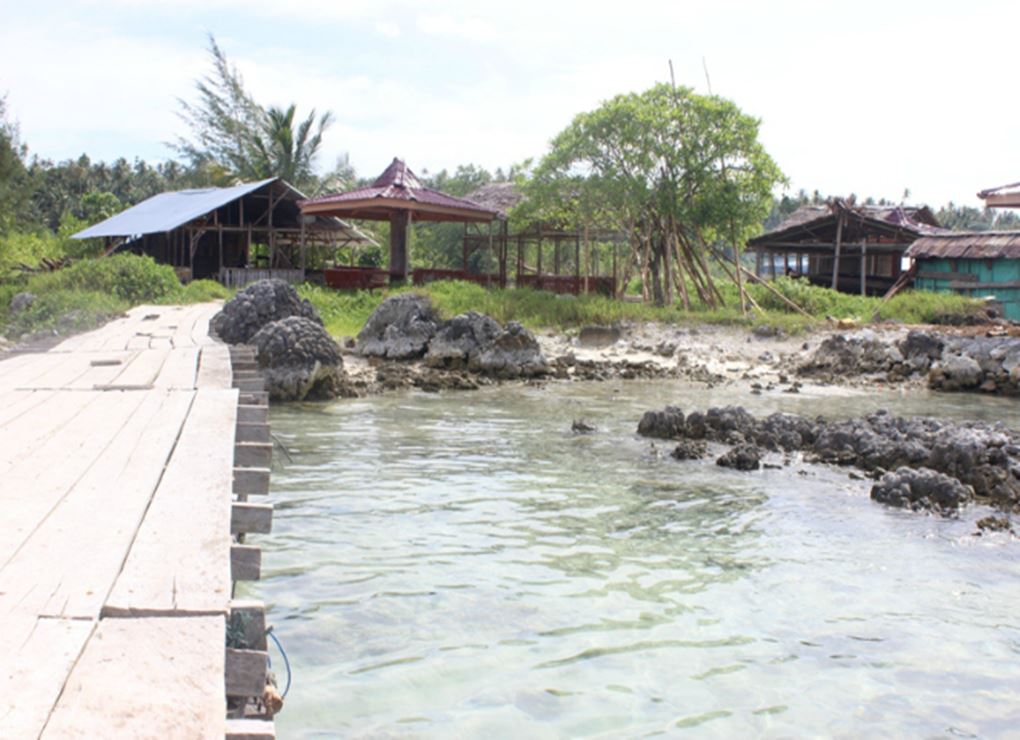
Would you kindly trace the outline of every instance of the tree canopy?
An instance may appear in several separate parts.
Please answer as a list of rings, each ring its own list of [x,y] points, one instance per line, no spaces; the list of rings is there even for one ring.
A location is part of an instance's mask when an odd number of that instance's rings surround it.
[[[674,285],[687,304],[687,279],[710,306],[722,300],[707,268],[707,245],[723,240],[735,245],[760,228],[771,207],[773,188],[785,178],[758,140],[759,121],[743,112],[733,103],[720,97],[698,95],[688,88],[659,84],[644,92],[619,95],[592,111],[580,114],[553,140],[550,152],[540,162],[525,186],[527,198],[523,207],[530,217],[595,225],[622,231],[632,237],[633,259],[658,302],[671,302]]]
[[[196,170],[204,173],[211,184],[224,184],[235,179],[250,180],[280,177],[310,194],[317,193],[325,182],[335,187],[354,176],[349,163],[343,156],[332,171],[322,178],[316,174],[316,165],[325,132],[334,120],[330,110],[319,115],[314,108],[303,118],[298,117],[295,103],[282,107],[260,105],[248,91],[238,70],[230,62],[211,34],[208,45],[213,70],[196,82],[197,98],[194,102],[180,100],[180,115],[190,129],[190,137],[179,137],[172,148]]]

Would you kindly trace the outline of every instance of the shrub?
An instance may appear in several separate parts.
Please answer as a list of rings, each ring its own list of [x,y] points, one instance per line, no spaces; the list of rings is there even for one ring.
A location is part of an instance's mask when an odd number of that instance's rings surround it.
[[[97,292],[113,296],[132,304],[150,302],[180,300],[183,294],[182,287],[173,269],[166,265],[157,264],[151,257],[128,254],[118,254],[113,256],[79,261],[66,268],[50,273],[34,276],[29,282],[29,291],[40,294],[64,291]]]

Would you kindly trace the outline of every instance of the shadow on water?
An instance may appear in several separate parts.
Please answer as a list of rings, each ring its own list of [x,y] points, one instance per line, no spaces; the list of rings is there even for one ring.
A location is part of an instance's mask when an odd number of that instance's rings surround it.
[[[292,459],[278,455],[272,485],[277,512],[272,536],[261,537],[265,579],[250,590],[265,600],[296,670],[295,684],[277,724],[282,736],[544,737],[670,734],[691,727],[701,734],[825,734],[876,731],[898,734],[941,734],[950,730],[994,734],[1015,718],[1013,695],[1020,690],[1020,625],[1009,603],[1015,595],[1016,551],[1007,538],[972,538],[973,519],[944,520],[887,510],[868,501],[868,483],[848,480],[846,472],[805,466],[747,474],[720,469],[711,460],[681,463],[668,457],[669,445],[638,438],[633,431],[642,411],[674,402],[691,409],[740,401],[759,414],[779,410],[840,416],[886,406],[901,412],[1020,420],[1016,405],[889,393],[740,397],[738,389],[701,389],[668,382],[496,388],[469,394],[408,394],[272,410],[273,429]],[[571,420],[582,416],[598,427],[594,435],[571,435]]]

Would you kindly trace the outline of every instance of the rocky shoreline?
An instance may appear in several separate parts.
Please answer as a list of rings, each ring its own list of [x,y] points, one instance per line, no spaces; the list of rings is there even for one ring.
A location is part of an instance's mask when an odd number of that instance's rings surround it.
[[[960,423],[925,417],[899,417],[883,411],[852,419],[830,420],[777,412],[759,419],[740,406],[715,407],[685,414],[680,408],[670,405],[660,410],[646,412],[637,426],[639,436],[678,442],[672,456],[681,460],[704,458],[709,454],[708,442],[729,447],[716,461],[719,465],[742,470],[757,470],[768,453],[777,453],[785,465],[793,453],[801,454],[806,462],[854,467],[877,481],[871,491],[872,499],[893,506],[950,515],[969,502],[987,503],[1005,513],[1020,513],[1020,433],[1001,424]]]

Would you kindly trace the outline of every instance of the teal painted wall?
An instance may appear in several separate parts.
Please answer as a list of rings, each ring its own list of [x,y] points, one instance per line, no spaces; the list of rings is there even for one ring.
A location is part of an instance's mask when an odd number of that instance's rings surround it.
[[[997,283],[1020,282],[1020,260],[1010,259],[987,260],[981,259],[925,259],[918,261],[918,272],[956,272],[976,275],[978,283]],[[986,287],[974,289],[957,288],[949,289],[949,279],[917,278],[914,283],[917,289],[938,292],[951,292],[979,298],[993,295],[1002,305],[1005,318],[1020,321],[1020,288],[1000,288]]]

